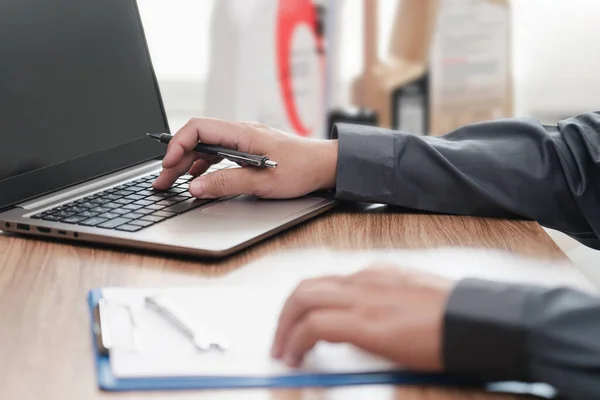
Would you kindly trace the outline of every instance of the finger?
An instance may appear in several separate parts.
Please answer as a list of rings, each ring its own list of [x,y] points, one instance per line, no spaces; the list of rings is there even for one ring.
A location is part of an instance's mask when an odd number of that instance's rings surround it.
[[[195,177],[199,176],[206,172],[212,165],[219,163],[223,159],[216,157],[212,157],[209,159],[202,159],[198,160],[193,164],[188,173]]]
[[[212,199],[244,194],[252,195],[256,193],[261,189],[259,185],[263,180],[259,179],[262,172],[255,169],[237,168],[229,169],[219,170],[212,173],[203,175],[193,180],[190,184],[190,192],[194,197],[201,198]]]
[[[283,354],[283,346],[286,341],[291,329],[304,315],[312,310],[319,309],[346,308],[351,307],[355,304],[354,297],[350,289],[342,283],[344,278],[340,277],[335,278],[330,277],[304,281],[298,287],[289,297],[283,307],[278,321],[278,325],[273,342],[271,352],[273,357],[280,358]]]
[[[348,342],[357,344],[361,344],[367,340],[364,336],[363,329],[364,325],[361,321],[360,315],[350,310],[344,309],[320,309],[312,311],[294,325],[291,330],[288,338],[284,344],[284,362],[291,367],[296,367],[301,363],[306,353],[310,350],[320,341],[326,341],[332,343],[339,343]]]
[[[199,142],[226,147],[237,151],[239,141],[242,136],[255,134],[255,131],[250,124],[244,124],[216,119],[206,118],[194,118],[178,131],[168,145],[167,151],[163,161],[163,168],[171,168],[178,164],[183,158],[185,154],[192,151]]]
[[[188,153],[181,159],[180,163],[171,168],[164,168],[161,172],[159,176],[153,183],[153,188],[160,190],[165,190],[172,186],[175,181],[182,175],[186,174],[198,157],[197,153]]]

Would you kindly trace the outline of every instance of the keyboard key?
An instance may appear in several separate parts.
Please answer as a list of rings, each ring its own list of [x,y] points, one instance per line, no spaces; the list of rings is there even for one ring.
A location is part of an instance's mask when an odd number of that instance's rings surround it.
[[[97,213],[105,213],[110,211],[110,208],[99,206],[91,209],[90,211]]]
[[[134,220],[129,223],[131,225],[146,227],[154,224],[155,223],[151,221],[139,220]]]
[[[102,205],[104,206],[104,207],[112,209],[115,209],[123,207],[123,205],[122,204],[112,203],[106,203]]]
[[[125,198],[120,198],[122,199],[115,200],[114,203],[117,204],[122,204],[124,205],[132,203],[134,200],[127,199]]]
[[[86,209],[82,207],[78,206],[74,206],[69,208],[69,211],[76,213],[79,213],[85,211]]]
[[[189,183],[182,183],[184,184],[180,184],[175,187],[179,187],[177,188],[183,188],[187,190],[189,189]]]
[[[121,215],[127,214],[131,212],[131,210],[122,208],[117,208],[119,209],[111,209],[110,212],[113,213]]]
[[[106,200],[100,197],[97,198],[89,200],[89,203],[91,203],[97,206],[105,203],[109,200]]]
[[[78,213],[77,216],[81,216],[87,218],[95,217],[98,213],[90,211],[85,211]]]
[[[154,194],[154,196],[162,198],[165,198],[170,197],[176,195],[175,193],[165,192],[158,192]]]
[[[39,219],[40,219],[48,215],[50,215],[46,212],[41,212],[43,213],[39,213],[30,217],[30,218]]]
[[[120,217],[108,221],[98,225],[98,227],[103,228],[109,229],[113,229],[121,225],[126,224],[131,221],[131,220],[127,218]]]
[[[154,201],[160,201],[164,198],[162,196],[152,195],[150,196],[145,198],[145,200],[156,202]]]
[[[155,210],[144,208],[134,211],[136,212],[134,213],[138,213],[144,215],[152,214]],[[160,206],[159,206],[159,207],[163,208]]]
[[[92,202],[86,201],[85,201],[78,204],[79,206],[85,208],[85,209],[89,209],[93,208],[97,206],[97,204]]]
[[[165,208],[166,207],[161,205],[155,204],[147,206],[146,205],[145,209],[154,210],[154,211],[161,210]]]
[[[140,200],[144,198],[145,197],[140,195],[134,194],[124,197],[127,199],[130,199],[135,201]]]
[[[57,216],[62,218],[66,218],[71,216],[75,214],[75,213],[63,210],[61,211],[55,212],[51,215]]]
[[[113,194],[124,197],[127,196],[134,194],[134,191],[126,190],[120,190],[116,192]]]
[[[169,207],[164,208],[163,211],[168,212],[179,214],[200,206],[204,205],[208,203],[213,202],[213,200],[200,200],[193,198],[191,198],[183,202],[178,203]]]
[[[149,215],[143,216],[140,220],[155,222],[160,222],[164,220],[166,218],[164,217]]]
[[[162,211],[158,211],[152,214],[152,216],[155,216],[169,218],[175,216],[176,214],[172,212]]]
[[[122,216],[124,218],[133,219],[131,220],[138,219],[144,216],[144,214],[139,213],[135,212],[133,213],[129,213]]]
[[[111,219],[118,218],[121,214],[110,212],[106,212],[98,216],[102,218]]]
[[[48,215],[46,216],[41,219],[48,221],[60,221],[63,217],[55,215]]]
[[[139,205],[146,206],[150,205],[154,203],[153,201],[143,200],[137,200],[139,201],[135,201],[133,204]]]
[[[80,224],[86,226],[96,226],[103,223],[107,221],[108,220],[104,218],[95,217],[88,219],[81,222]]]
[[[193,197],[192,194],[186,191],[187,192],[183,192],[179,194],[178,193],[178,197],[182,197],[189,198]]]
[[[134,204],[129,204],[124,206],[121,208],[134,211],[139,209],[143,207],[142,206]]]
[[[147,190],[143,190],[136,193],[137,194],[143,196],[151,196],[155,193],[156,193],[155,191]]]
[[[76,224],[87,219],[86,217],[78,216],[72,216],[61,220],[61,222],[69,224]]]
[[[172,201],[168,199],[167,200],[163,200],[155,204],[159,205],[166,206],[164,207],[170,206],[177,203],[176,201]]]
[[[110,202],[118,199],[125,196],[121,196],[116,193],[118,192],[116,192],[112,194],[108,194],[101,197],[102,200],[108,201]]]
[[[116,228],[116,230],[130,232],[135,232],[140,230],[144,227],[128,224],[124,225],[122,225]]]
[[[146,186],[144,186],[137,184],[139,185],[130,186],[126,189],[128,190],[136,192],[136,193],[142,190],[146,190]]]
[[[188,197],[180,196],[178,196],[180,195],[169,198],[168,200],[178,202],[184,201],[188,199]]]

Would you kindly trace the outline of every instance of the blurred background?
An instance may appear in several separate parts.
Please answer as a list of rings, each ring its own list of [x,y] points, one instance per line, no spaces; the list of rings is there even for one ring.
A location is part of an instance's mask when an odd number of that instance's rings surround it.
[[[407,130],[417,134],[442,134],[462,124],[483,119],[509,117],[532,117],[549,124],[584,111],[600,109],[600,52],[595,51],[600,40],[600,0],[240,0],[138,0],[150,49],[172,131],[176,130],[192,116],[210,116],[241,120],[256,120],[307,136],[326,137],[332,119],[356,121]],[[549,232],[559,245],[580,264],[598,264],[598,255],[555,232]]]
[[[600,61],[600,52],[594,51],[600,38],[600,2],[596,0],[510,0],[510,50],[514,92],[514,115],[519,116],[533,116],[549,122],[583,111],[597,109],[600,98],[600,74],[596,73]],[[209,71],[211,50],[214,40],[211,36],[211,21],[216,0],[138,0],[154,64],[169,116],[174,121],[172,129],[176,129],[180,120],[193,115],[202,115],[205,111],[205,89]],[[362,70],[363,0],[334,1],[340,5],[336,11],[343,15],[342,20],[338,79],[349,84]],[[390,38],[395,10],[402,0],[379,0],[380,40],[378,51],[384,57]],[[257,0],[233,0],[239,3],[262,3]],[[486,0],[459,0],[467,4],[478,3]],[[278,0],[267,0],[275,4]]]

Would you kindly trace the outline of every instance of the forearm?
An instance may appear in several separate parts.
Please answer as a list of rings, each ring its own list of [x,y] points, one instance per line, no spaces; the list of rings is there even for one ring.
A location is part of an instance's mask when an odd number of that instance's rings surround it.
[[[600,115],[588,114],[561,123],[556,127],[546,127],[533,120],[503,120],[465,126],[443,137],[418,136],[407,133],[369,127],[339,124],[334,132],[339,141],[336,188],[338,199],[384,203],[427,211],[455,214],[494,217],[527,218],[570,234],[591,247],[600,247],[597,237],[600,230],[600,186],[591,183],[600,180]]]
[[[512,380],[549,383],[568,398],[600,398],[600,299],[569,289],[547,289],[539,287],[491,282],[471,279],[460,282],[454,290],[447,305],[444,324],[443,354],[445,367],[448,372],[460,374],[475,375],[490,381],[503,381]]]

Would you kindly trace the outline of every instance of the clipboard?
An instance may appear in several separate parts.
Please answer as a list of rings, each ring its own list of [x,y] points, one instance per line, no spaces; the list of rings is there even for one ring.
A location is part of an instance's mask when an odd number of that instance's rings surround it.
[[[453,387],[486,389],[485,383],[468,377],[460,377],[441,374],[423,374],[407,372],[369,373],[314,374],[308,373],[293,375],[261,377],[219,376],[175,377],[119,378],[113,373],[110,362],[110,347],[105,340],[110,342],[110,338],[103,338],[99,330],[102,326],[99,309],[102,297],[102,289],[93,289],[88,294],[88,304],[91,317],[90,320],[98,387],[105,391],[135,391],[220,389],[229,388],[281,388],[326,387],[363,385],[416,385],[420,386],[429,385]]]

